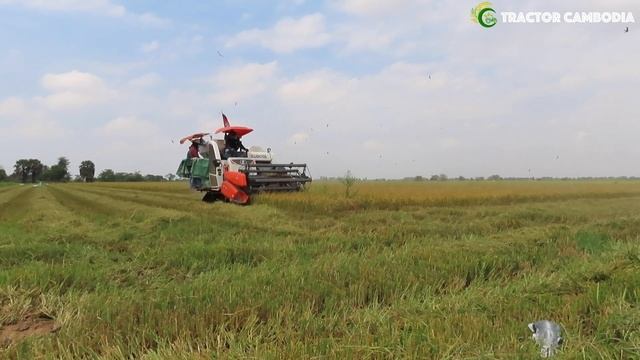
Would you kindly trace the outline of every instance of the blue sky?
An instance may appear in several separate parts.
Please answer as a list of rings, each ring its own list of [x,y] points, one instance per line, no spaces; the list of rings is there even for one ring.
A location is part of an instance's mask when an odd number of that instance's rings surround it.
[[[256,131],[245,138],[245,144],[270,146],[281,161],[306,161],[315,175],[339,176],[349,169],[357,176],[388,178],[445,173],[451,176],[487,176],[495,173],[511,176],[561,176],[639,175],[637,140],[640,130],[636,93],[640,82],[640,29],[624,33],[621,24],[501,24],[486,30],[469,21],[469,12],[476,2],[431,0],[310,0],[238,1],[0,0],[0,143],[0,166],[10,169],[17,158],[38,158],[52,164],[59,155],[71,158],[74,173],[81,160],[94,159],[98,168],[161,174],[173,172],[186,151],[176,140],[193,132],[213,130],[221,124],[219,112],[224,110],[235,123],[254,127]],[[497,10],[632,11],[640,21],[640,4],[631,0],[599,1],[570,0],[558,5],[553,1],[494,1]]]

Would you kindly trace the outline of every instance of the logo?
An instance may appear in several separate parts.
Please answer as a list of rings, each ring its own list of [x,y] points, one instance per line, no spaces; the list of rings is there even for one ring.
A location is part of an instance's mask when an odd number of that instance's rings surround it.
[[[501,23],[509,25],[512,24],[537,24],[541,23],[546,24],[553,23],[576,24],[624,24],[635,23],[634,12],[626,11],[605,11],[601,12],[589,11],[568,11],[563,13],[558,11],[530,11],[526,12],[518,11],[507,11],[498,13],[495,11],[491,2],[486,1],[479,4],[471,10],[471,20],[485,28],[490,28],[496,25],[500,16]]]
[[[492,4],[489,2],[483,2],[471,10],[471,20],[477,23],[486,28],[490,28],[496,25],[497,23],[496,11],[492,8]]]

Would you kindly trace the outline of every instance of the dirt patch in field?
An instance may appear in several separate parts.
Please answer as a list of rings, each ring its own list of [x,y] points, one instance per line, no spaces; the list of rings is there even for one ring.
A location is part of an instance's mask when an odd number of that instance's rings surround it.
[[[49,334],[58,331],[61,327],[49,316],[43,313],[29,314],[23,319],[16,322],[16,323],[3,326],[0,329],[0,347],[6,347],[16,343],[28,337]]]

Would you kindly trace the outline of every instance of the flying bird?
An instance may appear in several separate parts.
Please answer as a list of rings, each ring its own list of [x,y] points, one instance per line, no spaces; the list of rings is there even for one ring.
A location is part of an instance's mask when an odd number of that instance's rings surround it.
[[[628,33],[629,31],[629,27],[626,27],[625,29],[625,33]]]
[[[219,56],[224,58],[224,56],[218,49],[217,53]]]

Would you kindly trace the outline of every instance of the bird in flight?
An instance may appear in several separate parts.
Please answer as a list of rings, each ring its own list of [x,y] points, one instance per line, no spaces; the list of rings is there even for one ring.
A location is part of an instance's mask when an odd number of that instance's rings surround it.
[[[629,31],[629,27],[626,27],[625,29],[625,33],[628,33]]]
[[[217,53],[220,57],[224,57],[224,56],[218,49]]]

